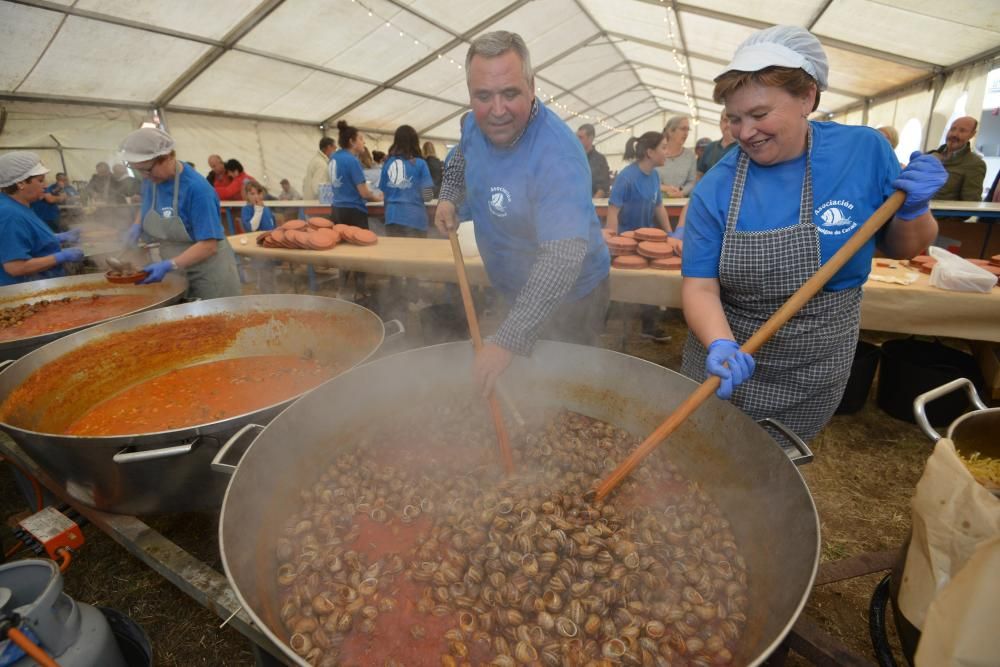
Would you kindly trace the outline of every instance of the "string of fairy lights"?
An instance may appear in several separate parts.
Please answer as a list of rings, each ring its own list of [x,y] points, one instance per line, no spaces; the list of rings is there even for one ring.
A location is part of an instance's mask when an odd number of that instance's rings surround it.
[[[697,108],[692,97],[684,63],[677,49],[677,32],[673,7],[664,0],[659,1],[665,4],[666,13],[663,20],[666,24],[671,53],[681,79],[682,90],[690,112],[692,123],[698,123]],[[606,117],[577,112],[558,100],[556,95],[564,93],[545,92],[541,87],[536,87],[536,92],[548,104],[573,117],[591,122],[611,132],[621,134],[632,134],[633,127],[619,127],[609,123]],[[410,41],[415,45],[424,47],[428,52],[436,51],[434,47],[379,13],[363,0],[351,0],[352,4],[356,4],[367,12],[368,16],[377,19],[388,29],[395,33],[399,39]],[[441,53],[437,53],[437,58],[448,62],[459,70],[464,70],[463,63]]]

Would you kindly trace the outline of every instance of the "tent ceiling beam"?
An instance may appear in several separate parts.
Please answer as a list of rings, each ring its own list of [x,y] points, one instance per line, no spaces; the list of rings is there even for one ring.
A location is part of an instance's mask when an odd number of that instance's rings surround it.
[[[938,72],[920,78],[882,91],[866,98],[873,104],[882,100],[896,97],[909,90],[931,85],[940,78],[945,77],[956,71],[979,62],[991,61],[1000,57],[1000,46],[968,58],[953,65],[942,69]],[[850,111],[865,104],[865,98],[829,112],[829,117]]]
[[[634,128],[634,126],[651,118],[658,114],[663,114],[665,109],[659,108],[654,109],[654,110],[640,114],[622,123],[622,127],[627,126]],[[599,143],[613,134],[613,131],[605,131],[605,132],[595,137],[594,141],[595,145]]]
[[[396,0],[385,0],[390,4],[410,14],[431,25],[439,30],[448,34],[455,38],[461,38],[461,35],[450,27],[437,21],[414,8],[410,4]]]
[[[592,75],[575,85],[576,88],[584,86],[602,77],[627,64],[623,62],[619,62]],[[565,89],[560,86],[561,91],[558,95],[551,96],[551,99],[556,100],[567,95],[574,95],[573,91]]]
[[[628,59],[618,44],[611,39],[609,34],[595,19],[589,10],[583,4],[580,0],[573,1],[580,10],[591,22],[601,30],[602,34],[612,45],[623,61],[628,64],[636,80],[645,86],[634,65],[630,64]],[[647,85],[647,90],[652,94]]]
[[[285,0],[268,0],[257,7],[227,33],[223,38],[220,45],[214,47],[207,52],[193,64],[158,97],[155,102],[155,107],[167,107],[171,100],[221,57],[265,18],[282,4]]]
[[[638,89],[646,88],[645,84],[638,83],[630,87],[613,95],[603,99],[598,102],[593,104],[586,108],[580,113],[589,113],[592,109],[605,114],[605,120],[616,117],[616,114],[606,114],[601,108],[602,105],[614,100],[619,97]],[[636,102],[635,104],[640,104],[653,99],[651,95]]]
[[[76,104],[86,106],[123,108],[141,110],[150,112],[154,110],[152,103],[145,103],[95,98],[89,97],[85,98],[61,95],[34,93],[0,92],[0,100],[5,100],[25,102],[51,103],[62,104]]]
[[[323,125],[329,125],[345,115],[386,90],[394,88],[395,84],[416,72],[450,50],[469,40],[483,30],[527,4],[531,0],[515,0],[502,9],[483,20],[464,33],[448,42],[425,57],[384,82],[374,89],[330,116],[324,121]]]
[[[913,68],[932,71],[938,69],[939,65],[932,63],[909,58],[896,54],[817,34],[817,38],[824,45],[892,62]],[[706,8],[682,3],[674,4],[678,12],[686,12],[721,21],[742,25],[757,30],[772,27],[774,24]],[[659,5],[659,0],[637,0],[641,2]]]
[[[812,31],[814,27],[822,17],[833,2],[833,0],[825,0],[815,13],[810,19],[806,27],[810,31]]]
[[[630,41],[669,53],[671,49],[653,41],[621,33],[612,32],[607,34],[618,39]],[[711,55],[688,51],[685,55],[689,58],[696,58],[724,66],[728,65],[729,61]],[[639,66],[657,70],[676,75],[677,71],[637,61],[630,61]],[[858,93],[838,88],[828,87],[827,90],[833,93],[858,98],[863,96]],[[714,87],[715,81],[697,77],[689,77],[694,81],[708,84]]]

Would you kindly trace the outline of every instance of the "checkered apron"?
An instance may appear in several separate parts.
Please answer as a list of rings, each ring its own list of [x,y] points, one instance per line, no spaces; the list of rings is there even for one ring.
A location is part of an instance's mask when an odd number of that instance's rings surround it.
[[[731,401],[755,420],[771,416],[784,423],[807,442],[816,436],[833,414],[842,397],[849,376],[859,330],[861,287],[832,292],[820,291],[755,354],[756,368],[753,377],[735,390]],[[805,281],[818,271],[821,266],[819,236],[812,220],[811,128],[807,140],[807,157],[797,225],[769,231],[737,232],[736,226],[749,165],[748,155],[740,151],[720,258],[719,277],[722,306],[737,341],[742,345]],[[706,350],[690,332],[684,348],[682,372],[695,380],[704,381]]]

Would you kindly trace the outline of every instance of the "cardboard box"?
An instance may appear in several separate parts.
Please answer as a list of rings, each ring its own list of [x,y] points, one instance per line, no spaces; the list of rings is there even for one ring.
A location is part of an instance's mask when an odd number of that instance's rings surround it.
[[[970,346],[973,354],[979,365],[984,378],[984,387],[989,399],[1000,400],[1000,344],[996,343],[979,341],[971,341]]]

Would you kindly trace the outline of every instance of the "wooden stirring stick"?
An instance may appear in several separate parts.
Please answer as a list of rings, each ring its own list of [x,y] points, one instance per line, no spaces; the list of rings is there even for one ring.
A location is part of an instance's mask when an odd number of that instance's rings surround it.
[[[483,344],[461,249],[455,230],[449,230],[449,236],[460,290],[467,320],[475,351],[479,351]],[[494,392],[488,396],[488,402],[496,431],[500,455],[506,473],[510,474],[513,470],[513,461],[507,432],[501,411]]]
[[[751,354],[755,352],[766,342],[822,288],[829,280],[896,212],[905,199],[905,192],[897,191],[886,200],[851,238],[809,279],[741,346],[741,350]],[[602,500],[649,454],[682,424],[719,386],[720,378],[714,374],[710,376],[629,455],[626,459],[601,482],[596,491],[596,500]]]

